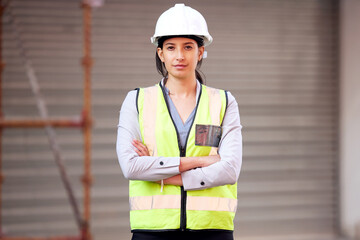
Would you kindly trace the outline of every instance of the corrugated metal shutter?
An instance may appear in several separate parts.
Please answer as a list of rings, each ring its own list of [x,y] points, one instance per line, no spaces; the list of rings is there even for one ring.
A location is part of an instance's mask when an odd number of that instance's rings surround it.
[[[208,49],[208,57],[204,62],[202,70],[207,75],[207,85],[230,90],[237,99],[244,127],[244,161],[239,183],[239,204],[236,220],[236,237],[307,235],[308,239],[335,236],[337,232],[337,151],[337,85],[337,19],[338,3],[334,0],[308,0],[302,1],[280,0],[230,0],[212,1],[189,1],[185,3],[197,9],[206,17],[214,42]],[[115,153],[116,128],[120,106],[127,92],[137,87],[151,85],[159,81],[154,65],[155,48],[149,42],[157,17],[165,10],[173,5],[175,1],[126,1],[106,0],[105,6],[93,12],[93,54],[95,61],[93,72],[93,112],[95,119],[93,146],[93,170],[95,181],[92,191],[92,231],[97,239],[129,239],[127,182],[122,176]],[[5,180],[3,194],[3,217],[4,231],[10,235],[51,235],[76,233],[76,226],[43,130],[8,129],[4,132],[3,159]],[[82,106],[82,69],[80,63],[82,55],[82,13],[78,1],[22,0],[12,0],[13,11],[20,24],[26,48],[35,68],[52,116],[72,116],[80,113]],[[6,64],[4,75],[4,116],[37,116],[35,104],[22,64],[8,17],[4,17],[4,57]],[[68,169],[80,204],[82,196],[80,180],[82,173],[82,139],[80,130],[63,130],[57,130]]]

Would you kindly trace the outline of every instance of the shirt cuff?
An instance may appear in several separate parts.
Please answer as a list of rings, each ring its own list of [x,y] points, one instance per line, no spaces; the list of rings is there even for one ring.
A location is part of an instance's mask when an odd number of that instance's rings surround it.
[[[202,173],[201,168],[196,168],[198,169],[194,169],[181,173],[181,174],[184,190],[199,190],[203,189],[208,188],[206,179],[205,178]]]
[[[180,173],[179,169],[180,161],[180,157],[159,157],[156,162],[157,162],[157,168],[160,169],[165,169],[168,171],[166,172],[170,172],[173,174],[178,174]]]

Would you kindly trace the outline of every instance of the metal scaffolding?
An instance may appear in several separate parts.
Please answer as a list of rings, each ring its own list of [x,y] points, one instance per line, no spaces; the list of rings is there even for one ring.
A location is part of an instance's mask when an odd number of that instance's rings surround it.
[[[77,120],[64,118],[56,119],[49,118],[47,110],[46,103],[42,97],[36,75],[31,63],[27,55],[22,41],[21,32],[18,27],[16,19],[12,14],[9,4],[2,5],[2,0],[0,0],[0,240],[70,240],[91,240],[90,223],[90,202],[91,204],[90,192],[92,183],[91,164],[91,142],[92,124],[91,101],[91,72],[93,61],[91,54],[91,17],[92,9],[87,0],[82,4],[83,14],[83,56],[81,64],[84,70],[83,107],[81,117]],[[45,128],[52,151],[57,165],[59,169],[61,178],[69,199],[79,230],[79,236],[64,236],[39,238],[19,237],[8,237],[3,235],[1,218],[2,200],[2,185],[4,180],[4,176],[2,170],[2,134],[4,128],[39,128],[41,127]],[[8,119],[3,116],[2,109],[2,75],[5,64],[2,60],[2,19],[5,8],[9,14],[13,29],[17,39],[18,47],[21,53],[21,57],[24,62],[25,69],[30,82],[33,93],[36,99],[37,105],[41,118],[39,119]],[[54,127],[75,128],[82,128],[84,144],[84,172],[82,179],[84,195],[83,202],[83,217],[81,215],[68,178],[65,167],[62,162],[61,151],[57,142]]]

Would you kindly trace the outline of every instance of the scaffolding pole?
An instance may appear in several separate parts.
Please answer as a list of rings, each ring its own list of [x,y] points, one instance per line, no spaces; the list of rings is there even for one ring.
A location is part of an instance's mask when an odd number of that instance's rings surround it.
[[[3,70],[5,65],[3,61],[2,60],[2,44],[3,40],[2,33],[3,32],[2,27],[2,23],[4,8],[2,0],[0,0],[0,118],[1,120],[3,116],[2,109],[2,80]],[[1,213],[2,205],[2,186],[4,178],[2,171],[2,135],[3,129],[1,125],[0,126],[0,237],[1,239],[3,235],[2,228],[2,217]]]
[[[90,193],[90,186],[92,185],[91,164],[91,130],[92,122],[91,99],[91,73],[93,62],[91,55],[91,5],[84,3],[82,4],[83,12],[83,56],[82,63],[84,70],[84,97],[83,115],[84,123],[83,127],[84,149],[84,174],[82,179],[84,191],[84,214],[83,212],[84,225],[82,234],[82,238],[89,240],[91,239],[90,226],[90,202],[91,198]]]

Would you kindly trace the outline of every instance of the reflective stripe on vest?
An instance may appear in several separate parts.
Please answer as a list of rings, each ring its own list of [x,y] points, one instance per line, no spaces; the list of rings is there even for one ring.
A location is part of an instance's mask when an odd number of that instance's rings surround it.
[[[210,110],[210,114],[212,125],[220,126],[220,120],[219,113],[221,113],[221,109],[222,105],[221,97],[217,89],[207,87],[206,89],[209,97],[209,106],[211,106]],[[218,148],[214,147],[212,147],[209,155],[216,155],[217,153]]]
[[[144,196],[130,197],[130,211],[137,210],[165,209],[178,209],[180,206],[180,195],[155,195],[151,196]],[[237,200],[229,198],[210,197],[198,196],[189,196],[187,199],[187,210],[217,211],[221,211],[236,212],[237,204]]]
[[[152,129],[148,131],[141,131],[143,141],[146,142],[146,145],[149,151],[150,156],[157,156],[156,145],[155,127],[156,125],[156,113],[155,115],[157,108],[157,99],[158,89],[154,87],[149,87],[151,88],[145,88],[144,91],[144,108],[143,106],[144,112],[143,110],[141,118],[142,120],[145,115],[146,121],[143,121],[142,126],[143,124],[144,129]]]
[[[162,192],[160,190],[160,184],[146,181],[130,181],[129,193],[130,197],[130,222],[132,230],[157,230],[180,229],[181,191],[180,187],[172,185],[165,185]],[[141,135],[144,144],[148,147],[150,155],[169,157],[180,156],[180,152],[178,143],[177,132],[172,120],[160,84],[151,87],[139,90],[138,99],[139,122]],[[237,206],[237,185],[234,184],[205,189],[206,190],[187,191],[186,206],[186,228],[195,230],[202,229],[216,229],[233,230],[233,220]],[[200,95],[193,124],[190,130],[186,146],[186,156],[205,156],[217,153],[217,147],[199,146],[195,146],[195,128],[196,124],[214,125],[220,126],[224,117],[227,104],[226,93],[222,90],[211,88],[201,85]],[[223,219],[220,221],[214,221],[214,219]]]

